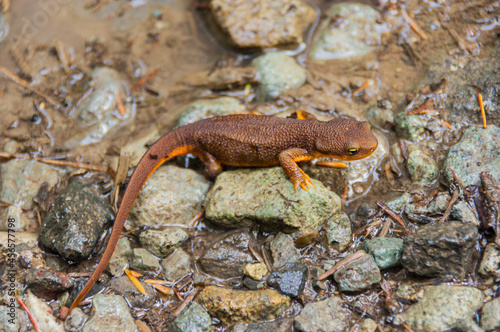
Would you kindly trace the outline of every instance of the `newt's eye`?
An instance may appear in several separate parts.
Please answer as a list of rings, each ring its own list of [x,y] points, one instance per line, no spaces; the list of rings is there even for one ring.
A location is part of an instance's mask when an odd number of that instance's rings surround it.
[[[347,150],[347,154],[352,155],[356,154],[357,152],[358,154],[359,149],[357,148],[350,148],[348,149]]]

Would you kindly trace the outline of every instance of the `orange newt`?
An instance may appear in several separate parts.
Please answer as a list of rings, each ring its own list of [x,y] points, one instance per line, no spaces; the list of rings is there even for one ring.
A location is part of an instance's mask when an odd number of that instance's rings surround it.
[[[308,176],[297,166],[296,162],[309,161],[319,157],[328,157],[346,160],[356,160],[369,156],[377,147],[378,143],[368,123],[343,118],[339,118],[328,121],[320,121],[307,112],[299,111],[289,118],[257,115],[233,115],[209,118],[180,127],[168,133],[155,142],[140,160],[131,177],[115,219],[114,225],[105,251],[96,269],[71,306],[69,312],[79,304],[97,281],[107,265],[113,253],[127,217],[136,198],[144,184],[156,169],[166,161],[176,156],[190,154],[197,156],[205,165],[205,175],[212,179],[222,172],[222,165],[246,167],[263,167],[281,165],[296,190],[300,187],[308,191],[308,185],[313,185]]]

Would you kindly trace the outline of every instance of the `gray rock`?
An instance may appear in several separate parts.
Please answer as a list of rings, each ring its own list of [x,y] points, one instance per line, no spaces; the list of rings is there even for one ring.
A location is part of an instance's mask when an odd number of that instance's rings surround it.
[[[500,274],[500,249],[497,244],[493,243],[489,243],[486,247],[484,251],[483,257],[480,264],[478,272],[485,278],[492,277],[497,278]]]
[[[162,260],[160,264],[163,269],[163,275],[166,280],[171,281],[176,281],[180,279],[191,272],[192,259],[190,255],[180,248],[176,250],[166,258]]]
[[[137,308],[141,308],[145,309],[149,308],[155,304],[156,298],[156,294],[152,286],[148,284],[141,282],[141,283],[145,290],[146,295],[142,294],[132,282],[128,276],[120,276],[122,277],[115,278],[111,280],[110,285],[116,293],[124,297],[131,306]]]
[[[340,210],[340,198],[334,193],[327,189],[318,181],[311,179],[315,186],[306,191],[301,188],[295,191],[292,184],[280,166],[273,168],[241,169],[224,172],[218,176],[212,188],[206,196],[205,205],[206,210],[205,215],[207,219],[219,225],[232,228],[239,227],[251,227],[256,221],[265,230],[277,230],[285,232],[291,232],[299,230],[305,235],[316,231],[326,218]]]
[[[465,223],[472,223],[479,227],[480,221],[476,209],[471,207],[469,204],[464,201],[458,201],[452,206],[451,213],[451,217],[456,220],[461,221]]]
[[[106,269],[112,276],[119,276],[123,274],[125,269],[129,267],[129,258],[132,254],[132,250],[130,242],[127,237],[121,237],[118,241],[116,248],[111,257]]]
[[[472,224],[455,221],[446,221],[448,222],[437,224],[430,224],[422,227],[416,233],[409,236],[404,240],[404,249],[401,262],[404,267],[411,272],[423,276],[437,276],[452,275],[458,279],[464,279],[474,263],[473,256],[475,254],[478,238],[478,230],[476,226]]]
[[[396,198],[386,202],[385,204],[394,211],[398,213],[400,213],[404,210],[406,205],[410,202],[412,196],[408,193],[404,193],[404,194]]]
[[[0,200],[5,203],[15,205],[24,209],[30,209],[34,206],[33,199],[37,194],[43,183],[47,182],[49,191],[59,182],[60,171],[56,168],[40,163],[34,161],[24,160],[11,160],[1,165],[0,172],[0,177],[2,181],[0,189]]]
[[[209,183],[204,177],[193,170],[179,167],[172,165],[166,165],[158,169],[148,180],[137,197],[131,210],[129,218],[132,223],[138,227],[151,226],[161,226],[167,224],[188,224],[191,219],[201,210],[201,206],[209,187]]]
[[[120,295],[108,295],[100,294],[93,297],[93,305],[90,318],[84,326],[81,332],[106,331],[113,331],[136,332],[137,328],[134,319],[130,313],[129,308],[125,300]]]
[[[393,267],[399,265],[401,258],[403,250],[403,239],[382,237],[384,238],[366,239],[363,244],[363,249],[368,253],[373,256],[375,262],[378,267],[382,269]]]
[[[199,259],[199,262],[205,272],[213,276],[224,279],[238,277],[242,277],[244,266],[255,261],[248,248],[251,238],[248,230],[242,231],[234,232],[223,238],[217,241],[208,248]]]
[[[371,205],[367,203],[362,203],[358,208],[355,213],[352,213],[349,218],[352,224],[355,229],[360,227],[364,225],[369,219],[377,213],[377,209],[376,209]]]
[[[301,295],[304,289],[305,283],[307,279],[307,274],[308,270],[307,266],[301,263],[287,263],[272,273],[269,277],[267,281],[268,285],[275,288],[279,290],[281,294],[285,295],[292,298],[295,298]]]
[[[0,331],[27,332],[28,319],[27,315],[17,303],[12,296],[14,302],[6,303],[6,305],[0,305]]]
[[[476,126],[469,127],[464,133],[460,141],[449,149],[443,167],[445,178],[449,184],[454,179],[450,170],[452,169],[464,187],[471,185],[481,186],[481,181],[479,176],[481,172],[489,172],[496,180],[500,179],[500,147],[498,143],[500,140],[500,128],[494,125],[488,125],[487,129]]]
[[[418,115],[408,115],[406,111],[404,111],[397,114],[395,119],[396,123],[396,131],[399,137],[414,142],[418,142],[422,137],[425,131],[425,127],[426,123],[422,117]]]
[[[55,298],[57,294],[65,291],[73,287],[73,280],[65,273],[57,272],[53,271],[46,267],[34,268],[29,269],[25,278],[25,282],[30,288],[30,289],[36,296],[41,297],[47,300]]]
[[[293,319],[289,318],[285,318],[283,319],[277,320],[270,322],[266,322],[254,324],[238,324],[234,325],[231,332],[287,332],[292,331],[293,327]]]
[[[213,327],[211,323],[211,319],[208,313],[202,306],[195,302],[193,302],[190,306],[182,311],[172,323],[169,328],[168,332],[204,332],[213,331]]]
[[[446,192],[439,192],[431,202],[427,204],[423,204],[420,202],[410,203],[406,205],[405,210],[406,213],[419,214],[430,214],[443,213],[445,210],[451,198],[451,196]]]
[[[94,89],[88,98],[84,99],[74,112],[71,115],[77,122],[81,129],[75,137],[66,143],[67,148],[98,142],[117,130],[130,121],[135,115],[135,104],[125,103],[125,114],[121,114],[116,105],[116,95],[119,94],[124,101],[127,94],[118,72],[113,69],[104,67],[99,67],[91,73],[92,80],[88,83],[87,88],[94,87]]]
[[[275,47],[281,45],[298,44],[302,43],[302,36],[307,26],[313,22],[316,16],[315,10],[300,0],[243,0],[231,1],[215,0],[210,2],[210,8],[218,24],[221,28],[229,37],[231,43],[241,48],[264,48]],[[253,15],[248,15],[250,10]]]
[[[25,303],[32,315],[34,319],[37,323],[41,331],[64,332],[64,329],[62,321],[56,319],[56,317],[51,313],[53,312],[50,306],[48,306],[43,300],[39,299],[28,289],[28,294],[26,298]]]
[[[306,70],[297,63],[295,59],[281,52],[270,52],[253,59],[251,64],[257,68],[261,76],[261,84],[257,91],[258,98],[262,100],[269,100],[275,98],[303,85],[306,79]]]
[[[406,323],[413,329],[417,331],[436,332],[447,331],[456,327],[458,328],[466,326],[469,327],[464,331],[470,331],[477,330],[477,326],[472,319],[475,312],[483,306],[484,296],[481,291],[472,287],[442,285],[440,286],[429,286],[424,288],[424,298],[419,302],[411,306],[404,312],[396,317],[394,323],[399,324]]]
[[[348,264],[343,268],[334,274],[334,279],[338,283],[340,291],[358,291],[366,289],[375,284],[380,282],[381,278],[380,271],[371,255],[367,254]]]
[[[496,299],[486,303],[482,309],[481,324],[482,328],[487,331],[491,331],[496,329],[500,329],[500,298]]]
[[[249,291],[245,291],[229,289],[213,286],[208,286],[202,290],[197,299],[197,302],[204,306],[210,315],[219,319],[224,323],[228,325],[232,325],[236,323],[243,323],[260,322],[266,320],[273,320],[284,312],[290,305],[290,298],[280,295],[277,291],[268,289],[264,290]]]
[[[314,38],[310,48],[309,55],[313,60],[322,60],[344,58],[363,55],[376,48],[381,43],[381,35],[388,30],[384,23],[378,23],[379,17],[379,13],[368,5],[351,3],[341,3],[332,6],[326,13],[326,18],[320,25]]]
[[[270,248],[271,254],[273,258],[273,267],[278,268],[288,263],[295,262],[299,261],[301,257],[300,251],[296,248],[293,239],[288,235],[282,233],[278,233],[270,242]]]
[[[208,99],[201,99],[190,103],[182,107],[182,111],[177,123],[177,127],[178,127],[204,119],[217,116],[222,116],[246,112],[245,106],[237,99],[232,97],[218,97],[220,98]]]
[[[168,228],[162,230],[147,230],[140,233],[139,238],[140,243],[144,247],[150,252],[156,256],[161,258],[165,258],[189,238],[189,236],[186,232],[181,229],[176,227]]]
[[[89,317],[79,308],[74,308],[65,320],[64,323],[64,328],[66,332],[77,332],[81,330],[87,321]]]
[[[325,300],[313,303],[308,303],[294,321],[294,326],[297,330],[307,332],[318,332],[322,331],[337,332],[348,331],[350,324],[351,312],[345,308],[345,304],[340,297],[334,296]]]
[[[14,230],[17,232],[31,232],[36,233],[39,226],[36,218],[30,218],[31,214],[22,210],[19,206],[11,205],[6,207],[0,207],[0,231],[8,231],[9,229]],[[14,220],[14,223],[8,221],[10,220]]]
[[[338,213],[329,218],[326,225],[326,234],[329,247],[341,252],[347,248],[351,241],[352,234],[351,227],[351,223],[348,216],[344,213]]]
[[[40,230],[40,240],[46,247],[58,252],[60,255],[69,260],[78,261],[88,257],[92,252],[107,224],[114,218],[110,207],[92,184],[86,184],[78,180],[73,180],[63,192],[58,195],[53,206],[43,221]]]
[[[371,124],[378,128],[387,130],[391,128],[395,122],[395,118],[393,109],[392,105],[389,101],[385,101],[383,100],[369,106],[366,113],[366,116],[369,120]]]
[[[430,156],[424,152],[419,148],[413,145],[409,152],[407,163],[408,172],[413,182],[425,185],[429,185],[433,183],[437,178],[439,173],[437,164],[435,160]]]
[[[155,257],[148,251],[142,248],[135,248],[132,252],[130,263],[131,268],[135,270],[144,271],[149,271],[154,273],[158,273],[161,269],[159,260]]]

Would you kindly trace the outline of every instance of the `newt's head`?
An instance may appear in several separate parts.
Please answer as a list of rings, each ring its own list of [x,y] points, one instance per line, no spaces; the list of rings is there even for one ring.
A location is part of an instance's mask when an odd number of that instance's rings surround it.
[[[338,118],[325,123],[325,130],[322,135],[318,136],[315,143],[317,151],[324,156],[345,160],[356,160],[364,158],[372,154],[376,149],[378,145],[377,139],[371,131],[371,125],[367,122],[362,122],[354,120],[342,118]]]

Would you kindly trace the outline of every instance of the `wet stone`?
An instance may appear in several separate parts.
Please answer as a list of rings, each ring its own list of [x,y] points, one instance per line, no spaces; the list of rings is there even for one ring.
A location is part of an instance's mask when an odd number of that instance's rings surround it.
[[[304,289],[305,283],[307,279],[307,275],[308,269],[306,265],[299,263],[287,263],[272,273],[267,280],[268,285],[277,289],[282,294],[292,298],[295,298],[301,295]]]
[[[481,325],[482,328],[487,331],[491,331],[496,329],[500,329],[500,298],[491,301],[485,304],[482,310]]]
[[[429,203],[425,205],[422,205],[421,202],[410,203],[406,205],[405,210],[406,213],[419,214],[430,214],[443,213],[445,210],[451,197],[447,192],[442,192],[437,194],[433,200]]]
[[[392,128],[394,124],[395,120],[394,112],[392,106],[392,104],[388,101],[380,101],[376,103],[371,105],[370,105],[366,113],[366,117],[370,120],[370,123],[376,127],[387,130]]]
[[[404,194],[396,198],[386,202],[385,204],[391,209],[397,213],[401,213],[405,208],[405,206],[409,203],[411,199],[411,195],[408,193],[404,193]]]
[[[293,262],[299,261],[301,257],[300,251],[295,247],[294,242],[291,236],[282,233],[278,233],[270,243],[270,248],[271,254],[273,258],[273,267],[278,268],[288,263]]]
[[[407,166],[408,172],[413,182],[420,183],[418,184],[428,185],[434,182],[437,178],[439,173],[437,164],[435,160],[430,156],[417,147],[411,146],[413,148],[409,148],[409,153],[407,162]]]
[[[227,289],[214,286],[207,286],[198,296],[197,301],[206,308],[210,316],[218,318],[226,324],[231,325],[237,323],[244,323],[259,322],[265,320],[271,320],[282,314],[290,305],[290,298],[280,295],[277,291],[268,289],[264,290],[246,291]]]
[[[376,209],[371,205],[366,203],[362,203],[355,212],[351,214],[349,218],[353,225],[355,229],[365,225],[368,220],[369,219],[377,213],[377,209]]]
[[[343,268],[334,274],[334,279],[338,283],[340,291],[360,291],[366,289],[375,284],[379,283],[381,279],[380,271],[371,255],[366,254],[352,262],[348,264]]]
[[[64,329],[62,321],[56,319],[56,317],[51,313],[53,312],[50,306],[48,306],[45,302],[33,295],[29,289],[28,294],[24,302],[28,308],[32,315],[34,319],[38,324],[41,331],[64,332]]]
[[[154,255],[161,258],[165,258],[189,238],[189,236],[186,232],[181,229],[176,227],[168,228],[162,230],[147,230],[140,233],[139,238],[141,245]]]
[[[104,331],[114,331],[135,332],[137,329],[134,319],[130,313],[129,308],[125,300],[120,295],[106,295],[100,294],[93,297],[93,304],[90,318],[84,326],[81,332]]]
[[[110,273],[113,276],[119,276],[123,274],[125,269],[129,267],[129,258],[132,253],[132,250],[130,242],[127,238],[121,237],[118,241],[117,245],[114,251],[106,268],[106,271]]]
[[[418,142],[424,134],[426,122],[421,116],[417,115],[408,115],[406,111],[404,111],[397,114],[395,119],[396,123],[396,131],[399,137],[408,140],[412,142]]]
[[[438,332],[451,330],[455,328],[462,331],[477,331],[478,326],[473,320],[474,312],[478,310],[483,306],[484,296],[481,291],[473,287],[442,285],[440,286],[428,286],[424,288],[424,298],[419,302],[410,306],[406,311],[396,317],[394,323],[400,326],[404,322],[416,331]]]
[[[403,239],[393,238],[389,238],[386,237],[382,238],[369,239],[365,240],[363,244],[363,249],[368,253],[373,256],[375,262],[378,267],[382,269],[393,267],[399,265],[401,258],[403,250]]]
[[[492,277],[498,277],[500,274],[500,248],[494,243],[489,243],[486,247],[484,251],[483,257],[480,264],[478,272],[485,278]]]
[[[153,173],[144,186],[137,197],[131,210],[129,218],[132,223],[138,227],[151,226],[161,226],[167,224],[187,224],[201,210],[201,206],[209,187],[209,183],[204,177],[193,170],[179,167],[172,165],[167,165],[160,168]]]
[[[125,87],[121,80],[119,73],[112,68],[101,67],[94,70],[91,74],[92,79],[87,85],[86,89],[94,87],[89,97],[84,99],[74,112],[71,115],[77,122],[81,129],[76,136],[66,143],[67,148],[98,142],[117,130],[130,121],[135,115],[135,104],[124,103],[124,115],[119,111],[116,105],[116,95],[119,94],[124,100],[127,95]]]
[[[214,0],[210,2],[210,8],[219,26],[228,36],[232,44],[242,48],[264,48],[275,47],[280,45],[297,44],[302,43],[302,37],[305,29],[315,20],[316,14],[314,9],[310,7],[300,0],[238,0],[232,1]],[[247,15],[250,11],[253,15]]]
[[[306,79],[306,70],[296,62],[294,58],[280,52],[270,52],[253,59],[251,64],[258,69],[261,77],[261,84],[257,91],[257,97],[261,100],[269,100],[275,98],[303,85]]]
[[[205,198],[206,218],[215,224],[230,228],[251,227],[255,222],[261,225],[262,230],[273,231],[277,230],[288,233],[299,230],[304,234],[309,234],[317,230],[330,215],[340,211],[340,199],[336,194],[329,190],[319,181],[311,179],[316,187],[310,187],[309,191],[299,190],[294,190],[293,185],[280,166],[272,168],[240,169],[223,172],[218,176],[213,186]]]
[[[29,215],[20,208],[14,205],[6,207],[0,207],[0,231],[4,231],[13,230],[17,232],[31,232],[36,233],[39,226],[37,220],[34,218],[30,218]],[[8,221],[11,220],[14,219],[14,225]]]
[[[177,124],[178,127],[204,119],[214,117],[242,113],[246,111],[245,107],[238,99],[231,97],[218,97],[220,98],[208,99],[200,99],[183,106]]]
[[[166,280],[171,281],[176,281],[180,279],[191,272],[192,259],[190,255],[180,248],[176,250],[166,258],[162,260],[160,264],[163,269],[163,275]]]
[[[44,246],[58,252],[63,257],[70,260],[79,261],[87,257],[91,254],[107,224],[114,218],[110,207],[100,195],[92,184],[86,184],[78,180],[73,180],[63,192],[58,195],[53,206],[43,221],[40,230],[40,240]]]
[[[257,290],[266,288],[266,279],[260,280],[256,280],[252,278],[248,277],[244,277],[243,280],[243,285],[250,290]]]
[[[0,305],[0,331],[5,331],[26,332],[28,331],[27,326],[29,320],[25,311],[21,309],[19,305],[14,304],[14,307],[9,307],[5,305]],[[13,316],[15,318],[12,322]]]
[[[343,332],[349,330],[351,313],[346,307],[346,305],[339,296],[334,296],[325,300],[313,303],[308,303],[294,321],[294,327],[299,331],[309,332],[318,331]]]
[[[205,252],[200,258],[199,262],[205,272],[211,275],[224,279],[239,277],[243,274],[243,270],[246,265],[253,262],[254,260],[248,248],[251,238],[251,237],[248,231],[243,231],[230,234],[219,241],[217,241],[209,248]]]
[[[465,223],[472,223],[479,227],[480,222],[479,217],[475,208],[471,208],[466,202],[462,201],[458,201],[452,206],[451,213],[452,218],[456,220],[461,221]]]
[[[404,249],[401,262],[404,267],[411,272],[423,276],[440,276],[451,275],[458,279],[464,279],[474,263],[473,256],[476,252],[476,248],[479,235],[477,227],[473,224],[454,221],[448,221],[443,223],[426,225],[419,229],[416,233],[409,236],[404,240]]]
[[[269,272],[265,263],[255,263],[253,264],[247,264],[244,269],[244,275],[251,277],[252,279],[257,281],[262,280],[264,276]]]
[[[147,295],[143,295],[131,281],[128,276],[122,276],[111,280],[110,285],[116,293],[123,296],[132,307],[147,309],[154,305],[156,298],[155,292],[152,286],[148,284],[141,282],[141,283],[145,290],[146,294]]]
[[[283,318],[285,319],[276,320],[272,322],[266,322],[254,324],[237,324],[232,328],[231,332],[287,332],[292,331],[293,327],[293,319],[289,318]]]
[[[68,316],[64,322],[64,328],[66,332],[77,332],[81,330],[87,321],[89,317],[79,308],[74,308],[70,314]]]
[[[452,169],[464,187],[471,185],[481,186],[480,172],[489,172],[495,179],[500,179],[500,146],[498,143],[500,140],[500,128],[494,125],[488,125],[487,129],[477,126],[470,126],[464,133],[460,141],[449,149],[443,167],[445,178],[448,183],[453,182],[453,176],[449,169]]]
[[[168,332],[206,332],[213,331],[213,328],[209,314],[207,312],[202,306],[195,302],[193,302],[189,307],[183,310],[170,326]]]
[[[244,86],[247,84],[255,84],[259,82],[260,77],[255,67],[248,66],[250,67],[242,67],[227,65],[228,66],[218,67],[209,71],[203,71],[189,75],[181,79],[180,83],[193,87],[212,89],[217,90],[232,89],[239,86]],[[231,112],[235,111],[229,108],[224,111]],[[221,97],[224,98],[231,98],[229,97]]]
[[[132,269],[142,271],[147,271],[157,273],[161,269],[159,260],[150,253],[146,249],[140,248],[136,248],[132,250],[132,255],[130,261],[130,265]]]
[[[344,213],[340,213],[334,215],[327,220],[326,234],[329,247],[341,252],[347,248],[351,241],[352,234],[351,227],[351,223],[348,216]]]
[[[12,204],[25,209],[29,209],[33,207],[33,199],[38,193],[43,183],[47,183],[49,190],[58,184],[60,171],[56,168],[40,163],[34,161],[24,160],[11,160],[1,165],[0,170],[0,179],[2,179],[0,190],[0,199],[3,203]]]
[[[53,271],[45,267],[40,268],[30,268],[25,279],[26,284],[27,284],[36,296],[41,297],[47,300],[55,298],[57,294],[67,290],[73,287],[73,281],[67,274]]]
[[[309,55],[314,60],[325,60],[351,57],[363,55],[376,48],[381,42],[381,37],[388,29],[384,23],[378,23],[379,13],[368,5],[351,3],[341,3],[332,6],[327,10],[325,19],[319,26],[311,45]]]

